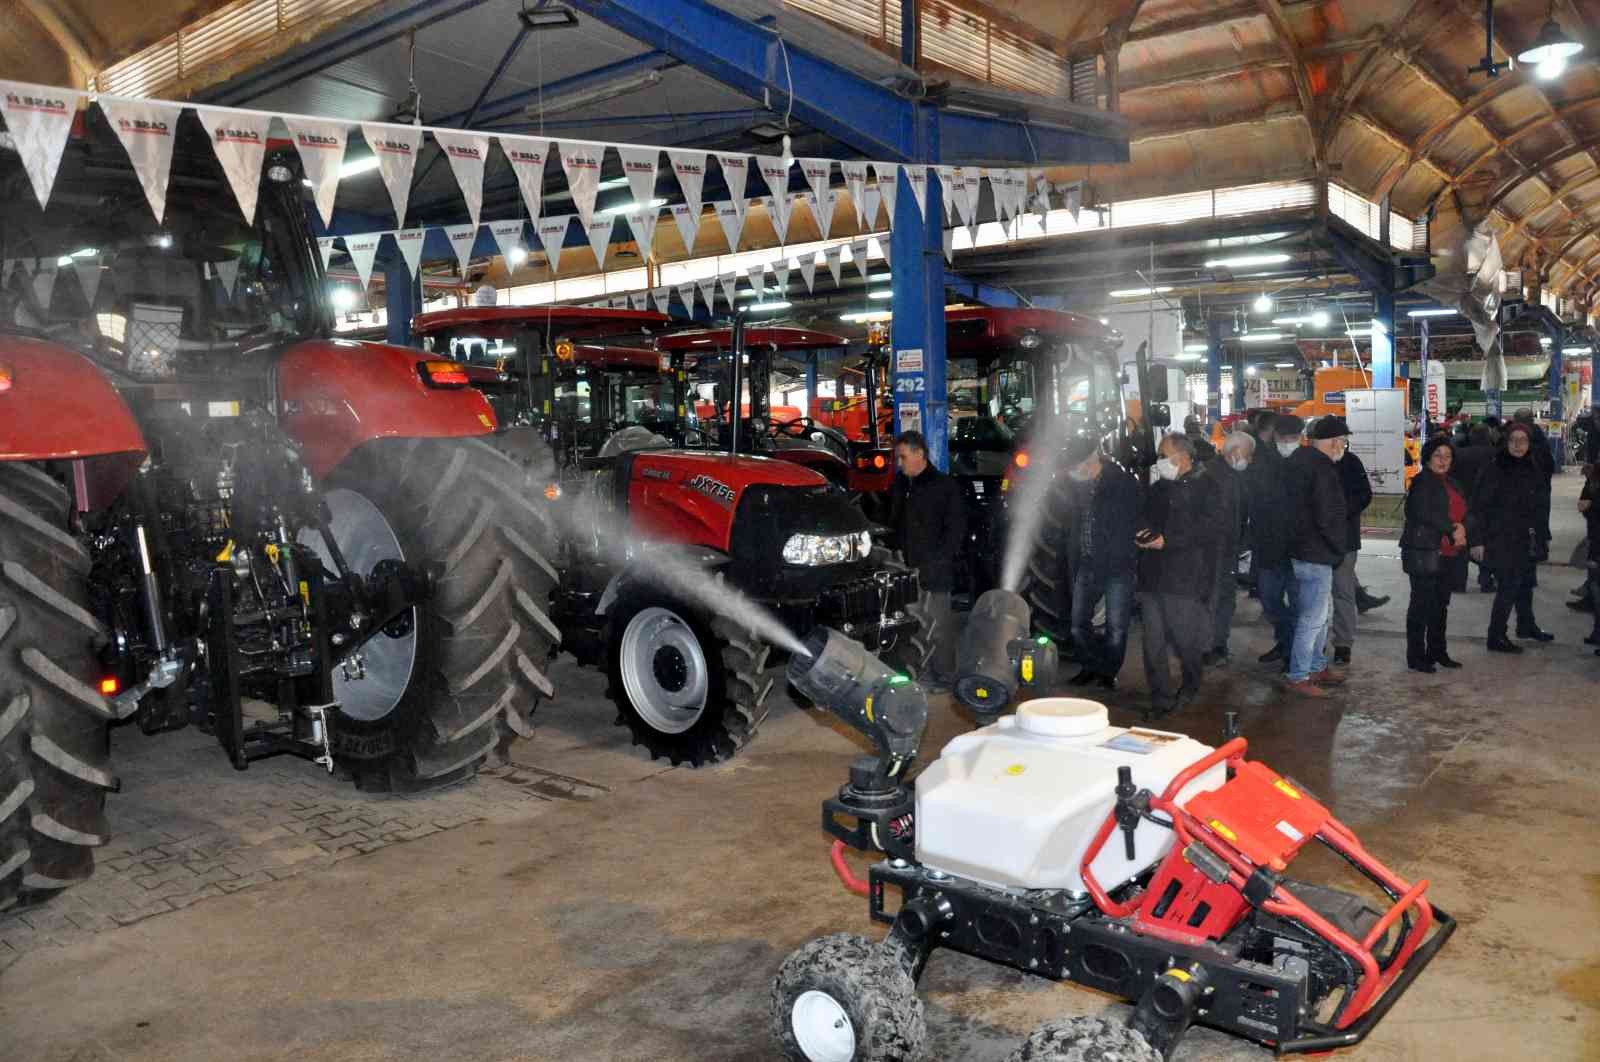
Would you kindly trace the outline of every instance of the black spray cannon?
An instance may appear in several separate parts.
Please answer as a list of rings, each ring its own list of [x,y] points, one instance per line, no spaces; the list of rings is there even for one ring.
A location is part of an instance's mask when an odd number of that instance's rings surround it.
[[[979,714],[994,715],[1004,711],[1020,691],[1049,688],[1055,682],[1058,664],[1058,649],[1049,638],[1030,636],[1031,611],[1025,600],[1015,592],[997,588],[981,595],[970,612],[958,653],[956,691],[958,699]]]
[[[923,690],[906,676],[894,672],[858,642],[820,625],[804,640],[811,657],[793,654],[788,667],[788,678],[809,700],[833,713],[872,740],[880,755],[867,777],[858,778],[858,768],[852,768],[852,784],[860,782],[864,792],[872,788],[893,789],[917,755],[928,718],[927,698]]]

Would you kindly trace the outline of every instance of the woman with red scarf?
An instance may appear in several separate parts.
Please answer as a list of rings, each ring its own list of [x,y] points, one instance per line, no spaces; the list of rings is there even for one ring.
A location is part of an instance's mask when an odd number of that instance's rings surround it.
[[[1464,581],[1467,556],[1466,520],[1468,508],[1463,491],[1448,474],[1454,455],[1447,436],[1440,434],[1428,440],[1421,453],[1421,469],[1409,488],[1405,505],[1405,521],[1400,540],[1403,568],[1410,578],[1411,592],[1406,619],[1408,667],[1419,672],[1434,673],[1438,667],[1455,668],[1462,666],[1448,655],[1445,638],[1449,603],[1453,591]]]

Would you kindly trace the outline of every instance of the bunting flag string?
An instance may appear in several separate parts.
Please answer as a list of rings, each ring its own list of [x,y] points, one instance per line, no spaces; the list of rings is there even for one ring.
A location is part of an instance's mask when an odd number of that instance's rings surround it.
[[[272,116],[263,112],[252,112],[197,106],[196,111],[247,223],[254,224],[261,173]],[[406,186],[409,190],[410,170],[406,174]]]
[[[461,279],[465,281],[468,275],[469,262],[478,231],[477,226],[448,227],[444,230],[457,258]]]
[[[500,135],[498,139],[503,153],[512,167],[520,188],[530,220],[538,221],[542,208],[543,186],[546,162],[548,158],[551,141],[544,138]]]
[[[695,220],[696,226],[701,212],[703,186],[707,156],[705,152],[678,150],[669,150],[667,154],[685,200],[687,211]],[[692,239],[686,238],[686,244],[692,243]]]
[[[419,279],[421,260],[427,230],[422,228],[405,230],[397,230],[392,235],[406,263],[413,280]]]
[[[420,127],[377,123],[363,123],[361,127],[362,135],[377,161],[379,173],[391,198],[397,223],[403,225],[407,210],[416,157],[421,147],[423,132]],[[258,158],[251,177],[252,182],[258,179],[260,162]]]
[[[692,252],[697,238],[701,216],[701,207],[698,203],[692,207],[688,203],[672,205],[671,211],[680,233],[686,253]]]

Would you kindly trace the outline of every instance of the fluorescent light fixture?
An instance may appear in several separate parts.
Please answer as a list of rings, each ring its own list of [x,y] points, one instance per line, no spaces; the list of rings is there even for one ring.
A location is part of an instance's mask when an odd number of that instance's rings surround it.
[[[330,300],[335,311],[339,313],[347,313],[355,307],[357,300],[355,291],[347,287],[335,287],[331,293]]]
[[[747,309],[754,311],[766,311],[786,309],[791,306],[791,302],[784,300],[777,300],[768,302],[759,301],[750,305]]]
[[[1283,333],[1272,332],[1270,333],[1264,332],[1262,333],[1250,333],[1239,337],[1241,342],[1256,343],[1260,343],[1280,341],[1286,338]]]
[[[1363,337],[1370,338],[1372,331],[1371,326],[1346,329],[1346,335],[1352,337]]]
[[[596,211],[596,214],[603,216],[621,214],[662,207],[667,201],[663,198],[654,198],[645,204],[641,204],[636,201],[621,204]]]
[[[508,257],[510,265],[515,268],[523,264],[528,259],[528,252],[520,246],[513,248]]]
[[[659,83],[662,78],[661,70],[646,70],[634,75],[537,101],[525,107],[525,114],[532,119],[563,113],[593,104],[604,102],[634,93]]]
[[[1196,353],[1183,353],[1174,356],[1173,360],[1184,362],[1192,362],[1202,360],[1203,355]]]
[[[339,173],[340,179],[345,179],[378,169],[380,160],[374,155],[368,155],[360,158],[350,160],[342,164]]]
[[[1184,352],[1189,353],[1196,353],[1203,354],[1207,352],[1209,348],[1206,343],[1193,343],[1188,344],[1183,347]]]
[[[1255,366],[1248,366],[1245,371],[1245,375],[1253,377],[1257,374],[1257,370]]]
[[[871,274],[868,279],[868,283],[886,283],[892,281],[892,274],[888,273]]]
[[[1458,311],[1454,309],[1442,308],[1433,308],[1408,311],[1407,316],[1413,318],[1423,318],[1449,316],[1454,316],[1458,315]]]
[[[1330,316],[1327,311],[1318,310],[1304,315],[1273,318],[1270,323],[1278,326],[1295,325],[1293,326],[1309,325],[1319,328],[1326,327],[1330,321]]]
[[[1282,362],[1278,363],[1274,363],[1274,367],[1280,369],[1291,369],[1297,367],[1297,363],[1291,362]]]
[[[1203,263],[1205,268],[1226,268],[1230,269],[1279,264],[1289,261],[1292,256],[1286,253],[1271,253],[1267,254],[1248,255],[1219,259],[1208,260]]]
[[[869,323],[884,322],[892,320],[893,314],[889,311],[858,311],[841,314],[839,320],[850,323]]]
[[[1172,286],[1160,286],[1156,287],[1148,287],[1112,290],[1108,292],[1108,297],[1119,298],[1128,298],[1148,296],[1154,294],[1161,294],[1173,291]]]
[[[1264,293],[1253,302],[1253,309],[1258,313],[1270,313],[1274,307],[1274,303],[1270,296]]]
[[[1273,318],[1270,323],[1276,326],[1285,326],[1292,325],[1296,326],[1309,323],[1311,319],[1307,316],[1290,316],[1284,317]]]
[[[1589,355],[1593,349],[1589,346],[1562,347],[1562,353],[1570,355]]]
[[[893,297],[893,291],[887,289],[883,290],[871,291],[868,295],[869,299],[878,300],[885,300]]]

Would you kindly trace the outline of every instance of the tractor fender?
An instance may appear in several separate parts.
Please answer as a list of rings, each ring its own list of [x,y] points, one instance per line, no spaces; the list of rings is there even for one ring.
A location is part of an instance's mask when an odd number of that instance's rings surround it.
[[[65,346],[43,340],[16,336],[0,336],[0,461],[31,461],[73,459],[120,453],[143,455],[148,446],[128,406],[105,372],[89,358]]]
[[[328,474],[361,444],[380,438],[451,438],[489,435],[496,427],[495,415],[483,394],[474,388],[440,389],[426,385],[417,366],[429,357],[420,350],[383,344],[332,339],[301,342],[285,352],[277,364],[277,387],[285,430],[302,445],[305,463],[318,478]]]
[[[626,590],[636,585],[648,585],[679,596],[690,596],[687,592],[675,588],[674,581],[676,576],[712,578],[732,560],[726,553],[702,547],[661,544],[653,545],[637,554],[627,566],[613,575],[603,591],[595,614],[604,617]]]

